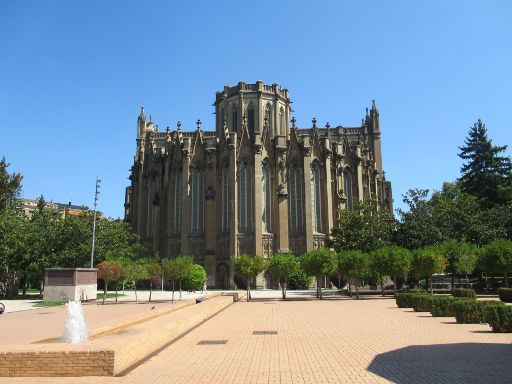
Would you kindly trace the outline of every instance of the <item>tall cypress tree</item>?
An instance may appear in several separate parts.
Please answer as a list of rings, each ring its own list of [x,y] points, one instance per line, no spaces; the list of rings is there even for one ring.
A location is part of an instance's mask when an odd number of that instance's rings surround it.
[[[461,168],[461,176],[458,180],[463,191],[476,196],[487,206],[507,202],[512,198],[512,163],[510,157],[500,155],[507,149],[507,145],[503,146],[492,146],[492,140],[488,138],[485,124],[479,119],[470,130],[464,146],[459,148],[460,150],[459,157],[466,161]]]

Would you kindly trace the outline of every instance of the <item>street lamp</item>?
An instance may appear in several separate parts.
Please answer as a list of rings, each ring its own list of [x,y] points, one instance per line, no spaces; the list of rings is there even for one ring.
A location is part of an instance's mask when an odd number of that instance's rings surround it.
[[[96,220],[96,215],[97,211],[96,210],[99,193],[99,190],[101,181],[97,176],[96,179],[96,184],[94,202],[93,226],[92,246],[91,253],[91,269],[93,268],[94,250],[95,244],[95,240]]]

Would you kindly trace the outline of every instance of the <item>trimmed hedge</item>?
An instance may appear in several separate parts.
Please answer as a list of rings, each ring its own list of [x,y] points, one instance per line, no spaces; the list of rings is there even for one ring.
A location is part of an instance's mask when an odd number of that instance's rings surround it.
[[[455,298],[451,296],[443,295],[434,295],[433,297],[431,314],[435,317],[447,317],[454,316],[452,309],[452,305],[455,300],[460,300],[460,298]]]
[[[427,294],[429,294],[425,291],[421,290],[413,290],[416,291],[422,291],[417,293],[413,292],[409,292],[412,290],[406,293],[396,293],[395,296],[396,303],[399,308],[413,308],[413,299],[414,295]]]
[[[406,292],[412,294],[425,294],[430,293],[426,290],[422,289],[410,289]]]
[[[454,297],[460,297],[464,298],[476,299],[476,293],[474,289],[456,288],[458,289],[454,289],[453,294]]]
[[[499,288],[498,291],[499,298],[502,302],[511,303],[512,303],[512,288]]]
[[[411,301],[412,307],[415,312],[430,312],[432,311],[433,301],[433,295],[429,294],[412,294]]]
[[[502,303],[496,302],[497,303],[485,306],[484,311],[484,317],[485,321],[489,324],[493,332],[512,332],[512,307]]]
[[[494,304],[499,303],[495,301],[479,301],[468,299],[458,299],[453,302],[451,309],[456,319],[457,323],[462,324],[472,324],[476,323],[485,322],[484,315],[484,308],[490,304]]]
[[[453,291],[453,297],[465,297],[469,299],[476,299],[476,293],[474,289],[466,288],[455,288]]]

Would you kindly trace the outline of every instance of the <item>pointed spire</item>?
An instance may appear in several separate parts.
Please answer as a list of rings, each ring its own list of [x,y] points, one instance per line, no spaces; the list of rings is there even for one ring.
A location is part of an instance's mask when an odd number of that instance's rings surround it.
[[[149,122],[152,123],[152,115],[150,114]]]
[[[292,117],[291,121],[292,125],[292,129],[295,129],[296,127],[296,118],[294,117]]]
[[[141,110],[140,115],[139,117],[144,120],[146,119],[145,113],[144,110],[144,106],[141,106]]]
[[[377,111],[375,100],[372,100],[372,111]]]
[[[316,118],[313,118],[312,120],[313,128],[317,128],[317,124],[316,126],[317,121]]]

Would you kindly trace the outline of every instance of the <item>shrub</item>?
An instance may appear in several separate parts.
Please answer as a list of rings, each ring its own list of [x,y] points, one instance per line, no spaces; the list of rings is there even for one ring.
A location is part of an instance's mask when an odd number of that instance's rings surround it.
[[[411,294],[409,293],[396,293],[395,296],[396,303],[399,309],[400,308],[410,308],[412,307],[410,297],[411,299]]]
[[[412,294],[411,298],[413,310],[416,312],[431,312],[432,310],[433,299],[433,295],[429,294]]]
[[[498,291],[499,298],[502,302],[511,303],[512,303],[512,288],[499,288]]]
[[[415,294],[427,294],[428,292],[426,290],[422,289],[410,289],[406,292],[408,293]]]
[[[476,299],[476,294],[474,289],[470,289],[458,288],[453,290],[453,296],[455,297],[468,298],[472,299]]]
[[[479,301],[468,299],[461,299],[457,300],[454,300],[451,307],[452,312],[456,319],[457,323],[462,324],[471,324],[483,322],[485,321],[484,316],[484,308],[490,304],[493,305],[497,303],[496,301]]]
[[[414,292],[409,291],[406,293],[396,293],[395,296],[396,303],[399,308],[413,308],[413,296],[416,295],[425,294],[429,294],[424,290],[413,290],[416,291],[421,291],[416,293]]]
[[[512,307],[506,305],[502,303],[495,303],[493,304],[488,304],[484,309],[484,317],[485,321],[489,324],[493,332],[512,332]]]
[[[444,317],[453,316],[452,305],[455,300],[455,298],[451,296],[443,295],[434,295],[432,299],[432,308],[431,312],[432,316],[437,317]]]

